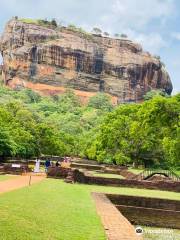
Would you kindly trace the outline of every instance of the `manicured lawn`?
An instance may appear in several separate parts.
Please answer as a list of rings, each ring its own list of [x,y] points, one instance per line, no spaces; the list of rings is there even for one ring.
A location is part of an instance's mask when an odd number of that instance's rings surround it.
[[[175,170],[177,171],[173,171],[179,176],[180,176],[180,170]]]
[[[0,211],[1,215],[0,220],[0,224],[1,234],[0,239],[7,240],[77,240],[106,240],[100,219],[96,213],[95,205],[90,193],[93,191],[98,192],[102,192],[117,193],[129,195],[136,195],[175,199],[179,200],[180,194],[171,192],[126,188],[109,187],[77,184],[67,184],[60,180],[52,179],[45,179],[45,180],[35,185],[4,194],[0,195]]]
[[[0,175],[0,182],[6,180],[8,180],[15,177],[17,176],[7,175]]]
[[[142,170],[144,169],[138,169],[132,168],[128,168],[128,171],[133,173],[135,174],[139,174],[144,171]]]
[[[93,176],[98,176],[96,177],[100,176],[99,177],[109,178],[113,178],[124,179],[124,177],[120,175],[116,174],[102,173],[96,172],[92,172]]]

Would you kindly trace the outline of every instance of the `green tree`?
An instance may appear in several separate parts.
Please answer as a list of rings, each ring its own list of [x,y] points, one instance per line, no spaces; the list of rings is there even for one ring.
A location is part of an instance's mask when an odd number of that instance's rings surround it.
[[[104,36],[108,37],[110,34],[107,32],[102,33],[104,34]]]
[[[3,158],[7,157],[8,156],[12,156],[16,154],[16,149],[17,151],[16,146],[17,148],[16,144],[11,137],[10,132],[5,128],[0,125],[0,157]]]
[[[52,26],[57,27],[58,26],[57,21],[53,18],[51,21],[51,25],[54,25]]]
[[[94,33],[98,35],[99,35],[103,32],[102,31],[100,28],[94,27],[93,30]]]
[[[88,106],[93,108],[107,111],[111,111],[113,108],[110,97],[106,94],[102,93],[99,93],[89,99]]]
[[[123,38],[127,38],[129,37],[125,34],[121,34],[120,37]]]
[[[152,91],[148,91],[144,96],[144,100],[149,100],[156,96],[160,96],[169,97],[169,95],[163,90],[150,90]]]

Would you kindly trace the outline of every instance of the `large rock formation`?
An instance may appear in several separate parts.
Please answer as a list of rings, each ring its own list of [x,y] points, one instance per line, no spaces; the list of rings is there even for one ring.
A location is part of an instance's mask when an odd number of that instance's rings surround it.
[[[38,24],[26,23],[17,19],[13,19],[8,22],[6,26],[0,42],[0,48],[3,59],[3,78],[5,83],[13,88],[27,87],[47,94],[55,94],[63,92],[65,88],[73,88],[77,94],[83,97],[89,97],[100,91],[106,92],[112,96],[114,102],[120,102],[137,101],[141,100],[146,92],[152,89],[164,89],[169,95],[172,90],[172,85],[169,76],[160,60],[143,51],[140,45],[129,40],[117,39],[87,34],[63,27],[59,28],[42,26]]]

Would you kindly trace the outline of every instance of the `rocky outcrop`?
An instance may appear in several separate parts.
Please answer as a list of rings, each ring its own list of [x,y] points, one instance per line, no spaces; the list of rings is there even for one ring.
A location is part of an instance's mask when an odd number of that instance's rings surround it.
[[[95,94],[100,91],[105,92],[111,95],[114,102],[125,102],[142,100],[144,94],[151,89],[164,89],[169,95],[172,90],[172,85],[169,76],[160,60],[143,51],[140,45],[128,40],[116,39],[83,33],[63,27],[59,28],[47,27],[36,24],[26,23],[17,19],[13,19],[8,22],[6,26],[0,42],[0,48],[3,58],[3,78],[5,83],[13,88],[19,88],[26,87],[48,94],[55,94],[64,92],[65,88],[73,88],[77,94],[83,98],[86,98]]]

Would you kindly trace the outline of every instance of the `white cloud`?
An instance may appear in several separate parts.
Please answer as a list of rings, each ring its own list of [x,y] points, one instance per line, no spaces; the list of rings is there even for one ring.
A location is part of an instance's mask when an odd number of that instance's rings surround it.
[[[172,37],[175,39],[180,41],[180,32],[174,32],[173,34],[172,32]]]
[[[157,29],[154,31],[152,30],[152,26],[161,27],[165,25],[169,18],[171,18],[175,11],[175,4],[174,0],[150,0],[152,1],[144,0],[113,0],[112,6],[109,10],[109,12],[104,14],[105,15],[100,16],[99,26],[103,28],[104,26],[107,29],[111,29],[113,28],[113,32],[124,33],[128,35],[130,39],[133,39],[138,42],[142,44],[143,48],[155,54],[158,54],[159,50],[164,47],[168,45],[166,42],[165,38],[161,35]],[[112,34],[112,30],[108,31]]]
[[[157,53],[161,48],[166,46],[166,42],[160,34],[157,29],[154,31],[150,28],[155,25],[152,23],[155,19],[158,26],[165,23],[174,12],[175,6],[175,0],[98,0],[100,1],[94,0],[65,0],[67,1],[59,0],[30,0],[26,1],[22,0],[0,0],[1,3],[2,13],[6,12],[10,15],[17,15],[20,17],[45,18],[52,18],[54,17],[66,23],[73,23],[83,27],[89,31],[95,26],[100,27],[103,31],[107,31],[111,34],[118,33],[124,33],[128,35],[130,39],[133,39],[141,43],[145,49],[154,53]],[[180,39],[180,33],[176,33],[176,36],[174,33],[174,38]]]
[[[112,6],[109,12],[110,13],[105,14],[100,18],[103,23],[110,24],[114,23],[115,25],[118,21],[119,27],[130,27],[134,29],[141,29],[144,27],[149,23],[154,20],[158,20],[164,24],[167,18],[171,16],[171,15],[174,11],[175,7],[174,0],[153,0],[149,1],[141,0],[113,0]]]
[[[144,49],[149,51],[154,54],[157,54],[161,48],[166,47],[168,44],[162,37],[161,35],[157,33],[144,34],[140,33],[142,34],[136,35],[134,39],[138,42],[141,43]]]
[[[5,11],[15,15],[24,15],[28,17],[55,17],[67,21],[75,21],[75,23],[83,24],[94,25],[95,23],[108,28],[116,30],[118,28],[125,27],[142,30],[142,28],[152,21],[158,19],[159,22],[164,22],[170,16],[174,15],[175,4],[175,0],[97,0],[65,0],[27,0],[29,1],[21,0],[0,0],[0,4],[2,11],[3,15]]]

